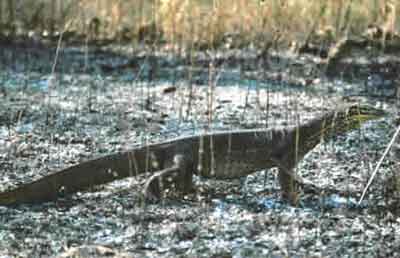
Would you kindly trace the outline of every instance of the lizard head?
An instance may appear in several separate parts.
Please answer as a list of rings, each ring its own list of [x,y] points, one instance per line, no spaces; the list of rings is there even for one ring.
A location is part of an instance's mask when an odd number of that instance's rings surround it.
[[[384,110],[380,109],[367,105],[362,105],[354,104],[356,105],[351,105],[341,110],[336,112],[331,122],[333,122],[336,133],[343,133],[353,129],[359,128],[362,124],[368,121],[378,119],[385,116],[386,112]]]
[[[372,120],[378,119],[384,116],[385,116],[386,112],[381,109],[378,109],[374,107],[367,105],[352,105],[345,109],[344,115],[346,119],[351,123],[361,124],[367,121]]]

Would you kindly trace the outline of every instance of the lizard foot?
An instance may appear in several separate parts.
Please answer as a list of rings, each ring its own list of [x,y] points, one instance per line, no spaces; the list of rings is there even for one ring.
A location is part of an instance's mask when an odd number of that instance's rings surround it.
[[[282,192],[282,199],[286,202],[293,206],[297,206],[299,204],[300,196],[298,193],[299,192]]]

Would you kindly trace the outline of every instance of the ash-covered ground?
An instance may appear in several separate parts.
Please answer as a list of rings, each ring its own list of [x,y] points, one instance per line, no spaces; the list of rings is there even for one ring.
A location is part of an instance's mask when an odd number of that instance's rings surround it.
[[[60,56],[55,74],[51,74],[51,66],[54,61],[53,49],[2,50],[3,61],[0,76],[0,145],[1,191],[13,188],[84,160],[183,135],[200,134],[206,130],[222,130],[265,127],[281,128],[303,123],[349,102],[362,102],[385,109],[389,114],[380,120],[368,122],[359,129],[318,146],[298,165],[297,172],[303,179],[324,189],[329,187],[360,194],[396,129],[394,100],[366,96],[364,80],[345,81],[295,75],[286,69],[290,58],[282,55],[280,63],[273,59],[276,65],[268,70],[257,61],[254,51],[230,53],[228,58],[211,65],[217,59],[206,59],[211,56],[198,54],[199,62],[195,65],[182,61],[170,54],[153,53],[149,59],[141,52],[127,58],[94,50],[85,57],[84,52],[74,48],[65,48]],[[220,181],[195,178],[198,193],[182,197],[170,194],[157,204],[143,203],[141,191],[146,177],[129,178],[91,189],[51,203],[0,208],[0,257],[38,257],[55,256],[72,247],[91,245],[105,246],[128,257],[395,257],[400,255],[400,222],[397,206],[395,153],[386,158],[364,202],[357,206],[357,199],[321,192],[317,194],[303,193],[299,207],[291,207],[281,202],[276,170],[258,171],[244,179]],[[316,68],[307,58],[300,60],[305,72]],[[91,257],[90,252],[81,252],[81,257]],[[219,57],[225,53],[213,53]]]

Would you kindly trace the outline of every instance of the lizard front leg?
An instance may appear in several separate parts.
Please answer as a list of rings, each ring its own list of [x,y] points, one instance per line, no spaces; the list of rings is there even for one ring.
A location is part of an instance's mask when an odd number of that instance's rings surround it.
[[[298,190],[299,185],[303,185],[302,180],[295,174],[293,170],[293,166],[286,166],[290,162],[285,162],[280,159],[276,159],[270,158],[270,161],[274,163],[274,164],[278,169],[278,176],[279,182],[281,189],[281,195],[283,200],[289,203],[294,206],[298,204],[299,194]]]
[[[293,172],[290,168],[290,170],[282,167],[279,167],[279,171],[278,175],[282,193],[282,199],[288,202],[292,205],[297,205],[298,203],[299,196],[298,191],[297,181]]]

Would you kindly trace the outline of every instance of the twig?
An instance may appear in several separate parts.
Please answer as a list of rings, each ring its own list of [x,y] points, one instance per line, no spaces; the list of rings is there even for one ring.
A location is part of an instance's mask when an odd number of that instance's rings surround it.
[[[391,140],[386,149],[384,153],[380,159],[374,170],[374,171],[367,184],[363,191],[362,195],[358,203],[360,205],[364,198],[368,189],[377,173],[377,172],[381,165],[384,159],[390,150],[399,133],[400,133],[400,125],[399,125]]]

